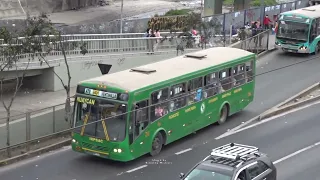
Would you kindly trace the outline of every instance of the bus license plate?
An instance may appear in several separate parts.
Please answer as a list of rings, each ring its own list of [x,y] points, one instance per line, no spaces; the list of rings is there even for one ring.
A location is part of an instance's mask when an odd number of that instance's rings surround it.
[[[288,50],[288,52],[293,52],[293,50]]]

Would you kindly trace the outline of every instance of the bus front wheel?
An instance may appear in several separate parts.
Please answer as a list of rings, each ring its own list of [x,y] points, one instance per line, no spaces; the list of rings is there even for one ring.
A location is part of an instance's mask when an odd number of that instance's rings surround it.
[[[161,133],[158,133],[155,137],[152,143],[151,151],[150,154],[151,156],[155,156],[159,154],[161,152],[163,144],[163,138]]]
[[[228,111],[229,109],[227,104],[225,104],[221,110],[220,115],[220,119],[218,121],[219,126],[220,125],[226,122],[228,115]]]

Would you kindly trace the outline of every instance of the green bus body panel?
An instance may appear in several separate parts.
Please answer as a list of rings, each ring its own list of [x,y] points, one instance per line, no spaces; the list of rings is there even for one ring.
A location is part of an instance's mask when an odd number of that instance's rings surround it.
[[[104,140],[97,140],[101,142],[96,142],[95,138],[91,138],[87,136],[82,136],[77,133],[73,133],[73,139],[77,141],[76,143],[72,142],[72,150],[79,152],[94,155],[99,157],[113,160],[126,162],[137,158],[151,151],[152,141],[158,132],[163,132],[165,136],[165,144],[168,144],[186,136],[194,132],[218,121],[220,117],[220,112],[223,106],[226,104],[230,107],[228,115],[231,115],[242,110],[253,101],[254,97],[255,78],[250,82],[242,85],[203,100],[169,113],[149,124],[137,138],[129,146],[129,136],[127,132],[124,142],[111,142]],[[255,55],[254,54],[233,61],[199,71],[187,74],[183,76],[157,83],[151,86],[142,88],[138,90],[129,93],[128,109],[132,109],[132,104],[133,104],[142,100],[149,100],[152,92],[180,83],[189,81],[195,78],[199,77],[228,68],[250,61],[254,61],[252,69],[253,69],[255,75],[256,63]],[[96,88],[98,84],[103,84],[98,82],[88,82],[79,84],[92,88]],[[112,90],[118,92],[124,92],[125,90],[115,87],[107,86],[107,90]],[[113,150],[118,148],[122,149],[121,153],[114,152]],[[201,112],[201,107],[204,103],[205,107],[203,112]],[[129,123],[127,123],[127,130],[129,127]],[[128,119],[130,116],[128,112]],[[90,150],[85,150],[82,148],[88,149]]]

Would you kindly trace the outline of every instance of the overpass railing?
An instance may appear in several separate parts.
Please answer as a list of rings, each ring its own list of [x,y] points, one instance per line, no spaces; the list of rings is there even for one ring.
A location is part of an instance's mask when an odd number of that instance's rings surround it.
[[[60,104],[58,105],[19,115],[12,116],[11,119],[12,123],[9,124],[11,133],[9,134],[10,138],[10,146],[6,145],[7,136],[6,133],[6,126],[0,126],[0,157],[5,157],[8,150],[12,151],[12,155],[21,155],[21,151],[27,153],[46,146],[52,145],[52,139],[54,139],[54,142],[65,142],[64,144],[70,143],[70,134],[69,123],[64,120],[64,104]],[[269,32],[265,31],[255,36],[233,44],[228,47],[232,47],[251,51],[257,53],[268,50]],[[6,118],[0,120],[1,124],[5,122]],[[41,128],[37,127],[41,123]]]
[[[125,33],[119,34],[121,33],[117,33],[113,34],[77,34],[61,35],[61,39],[62,41],[71,40],[77,40],[94,39],[108,39],[131,38],[143,38],[145,34],[146,33]],[[171,36],[169,35],[173,33],[168,32],[161,32],[161,36]],[[18,45],[19,41],[21,41],[25,39],[25,37],[19,37],[17,43]],[[43,37],[48,37],[48,36],[35,36],[35,37],[40,38],[37,40],[39,40]],[[0,44],[4,44],[4,43],[3,39],[0,39]],[[49,35],[49,36],[50,37],[54,37],[57,35]],[[183,33],[181,32],[175,32],[178,33]]]
[[[170,36],[166,36],[158,38],[156,37],[123,38],[99,39],[84,39],[64,40],[63,43],[65,51],[68,56],[81,55],[81,50],[79,47],[75,48],[74,45],[76,43],[84,43],[87,51],[87,55],[92,55],[114,53],[132,53],[145,52],[152,53],[156,51],[176,50],[177,46],[181,45],[187,49],[194,49],[201,48],[199,41],[199,37],[192,40],[188,38],[184,37]],[[60,43],[52,43],[49,48],[48,45],[43,45],[42,52],[35,55],[40,56],[41,54],[46,56],[46,59],[56,58],[63,55],[62,50]],[[225,45],[224,41],[230,37],[222,37],[221,35],[217,35],[210,39],[210,45],[215,46],[223,46]],[[19,59],[19,63],[29,62],[29,59],[36,61],[39,59],[31,57],[35,54],[19,54],[17,58]],[[47,48],[54,49],[47,53]],[[0,58],[0,62],[5,60],[4,58]],[[6,44],[2,44],[1,46],[6,46]]]

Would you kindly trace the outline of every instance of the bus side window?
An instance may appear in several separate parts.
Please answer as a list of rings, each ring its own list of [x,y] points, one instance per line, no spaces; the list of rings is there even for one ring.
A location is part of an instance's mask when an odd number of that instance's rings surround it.
[[[309,43],[313,43],[311,42],[316,38],[317,34],[316,21],[317,20],[313,20],[312,23],[310,31],[309,39]]]
[[[137,138],[144,130],[148,125],[149,124],[148,101],[149,100],[146,100],[138,102],[135,105],[135,113],[134,111],[135,117],[135,134],[135,138]]]
[[[248,61],[250,62],[246,62],[246,78],[247,82],[251,82],[252,81],[254,77],[253,66],[253,61]]]
[[[170,95],[169,112],[170,112],[174,111],[183,107],[186,105],[186,95],[185,97],[186,89],[186,83],[182,83],[178,84],[171,86],[170,91]]]
[[[225,69],[219,72],[219,75],[220,83],[222,87],[222,91],[226,91],[232,88],[232,81],[231,77],[232,79],[231,72],[232,68],[229,68]]]
[[[220,85],[218,77],[218,73],[214,72],[209,74],[204,77],[204,85],[206,90],[207,96],[207,98],[211,97],[219,93],[220,89]]]
[[[320,18],[317,18],[316,21],[317,32],[317,36],[320,35]]]
[[[189,94],[188,97],[188,105],[189,105],[195,102],[201,101],[202,99],[203,94],[202,93],[203,77],[198,77],[200,78],[191,79],[193,80],[188,81],[188,87],[187,85]]]
[[[236,66],[235,65],[234,70],[236,69],[236,75],[234,72],[233,76],[236,82],[235,81],[235,86],[239,86],[245,83],[246,82],[245,77],[245,64],[241,64]]]
[[[151,105],[150,109],[151,115],[151,122],[153,122],[160,118],[168,113],[168,100],[169,96],[168,91],[169,93],[169,88],[164,88],[164,89],[156,91],[151,94]]]

